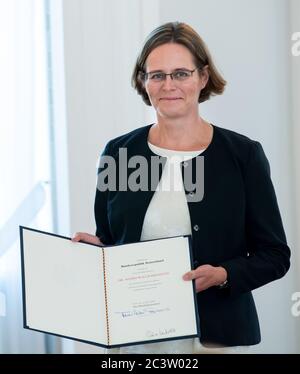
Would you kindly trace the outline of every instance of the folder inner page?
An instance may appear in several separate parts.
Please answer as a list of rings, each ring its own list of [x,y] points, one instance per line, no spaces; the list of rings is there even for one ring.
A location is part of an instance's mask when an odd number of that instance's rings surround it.
[[[148,241],[105,248],[107,272],[107,286],[109,298],[108,302],[110,333],[110,345],[116,345],[129,344],[156,340],[180,338],[197,335],[197,325],[195,311],[194,294],[192,282],[182,281],[183,274],[191,269],[188,237],[176,237],[167,239]]]
[[[67,239],[27,229],[23,229],[24,280],[25,284],[26,316],[27,327],[63,336],[106,345],[107,344],[103,276],[102,248],[83,243],[74,243]]]

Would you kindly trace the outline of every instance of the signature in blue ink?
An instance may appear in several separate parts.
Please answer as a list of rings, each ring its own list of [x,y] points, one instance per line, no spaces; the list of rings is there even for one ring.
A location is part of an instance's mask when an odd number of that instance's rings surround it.
[[[133,316],[142,317],[148,315],[153,315],[159,313],[165,312],[170,310],[170,308],[160,308],[158,309],[150,309],[134,310],[130,310],[124,311],[116,312],[114,313],[119,314],[123,317],[121,318],[135,317]]]

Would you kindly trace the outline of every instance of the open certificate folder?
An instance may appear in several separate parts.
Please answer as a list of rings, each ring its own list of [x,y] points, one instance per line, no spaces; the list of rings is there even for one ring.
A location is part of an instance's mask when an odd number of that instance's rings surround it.
[[[188,338],[199,335],[199,327],[194,282],[182,280],[182,275],[191,269],[191,236],[182,236],[121,245],[100,247],[85,243],[74,243],[68,238],[20,226],[22,265],[24,325],[25,328],[53,334],[105,347],[116,347],[124,345],[141,344],[158,341]]]

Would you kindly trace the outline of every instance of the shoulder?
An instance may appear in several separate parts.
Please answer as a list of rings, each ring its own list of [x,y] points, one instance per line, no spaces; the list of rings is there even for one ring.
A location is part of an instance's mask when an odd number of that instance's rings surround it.
[[[108,141],[106,145],[104,153],[109,154],[113,154],[119,150],[117,149],[124,147],[128,147],[128,145],[132,143],[136,143],[142,139],[143,138],[147,137],[148,132],[152,124],[148,125],[137,128],[126,133],[120,135]]]
[[[238,132],[217,126],[215,126],[216,130],[218,134],[218,140],[219,146],[222,146],[230,152],[234,154],[234,156],[242,162],[247,164],[250,159],[256,154],[264,153],[261,145],[258,141]]]
[[[258,142],[245,135],[232,130],[217,126],[213,126],[217,129],[218,133],[222,139],[226,142],[227,142],[233,146],[238,147],[249,147],[251,148],[254,144]]]
[[[260,142],[240,133],[227,129],[216,126],[218,148],[222,155],[227,154],[230,158],[235,160],[239,165],[243,173],[248,173],[253,170],[255,173],[259,170],[266,174],[270,175],[270,165],[263,148]]]

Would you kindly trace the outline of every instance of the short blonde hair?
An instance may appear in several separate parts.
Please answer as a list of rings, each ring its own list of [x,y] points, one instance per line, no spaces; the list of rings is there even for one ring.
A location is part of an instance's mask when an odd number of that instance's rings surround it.
[[[225,88],[226,82],[216,68],[209,51],[203,40],[195,30],[187,24],[180,22],[170,22],[164,24],[153,30],[147,38],[141,51],[137,59],[132,76],[132,80],[131,80],[133,88],[137,90],[138,94],[142,96],[143,100],[147,105],[152,106],[144,86],[144,81],[143,77],[145,72],[146,62],[148,56],[158,46],[169,43],[176,43],[185,46],[193,55],[195,64],[199,69],[199,74],[201,74],[201,68],[207,65],[208,67],[209,78],[205,87],[201,90],[198,101],[200,103],[206,101],[213,95],[221,95]]]

